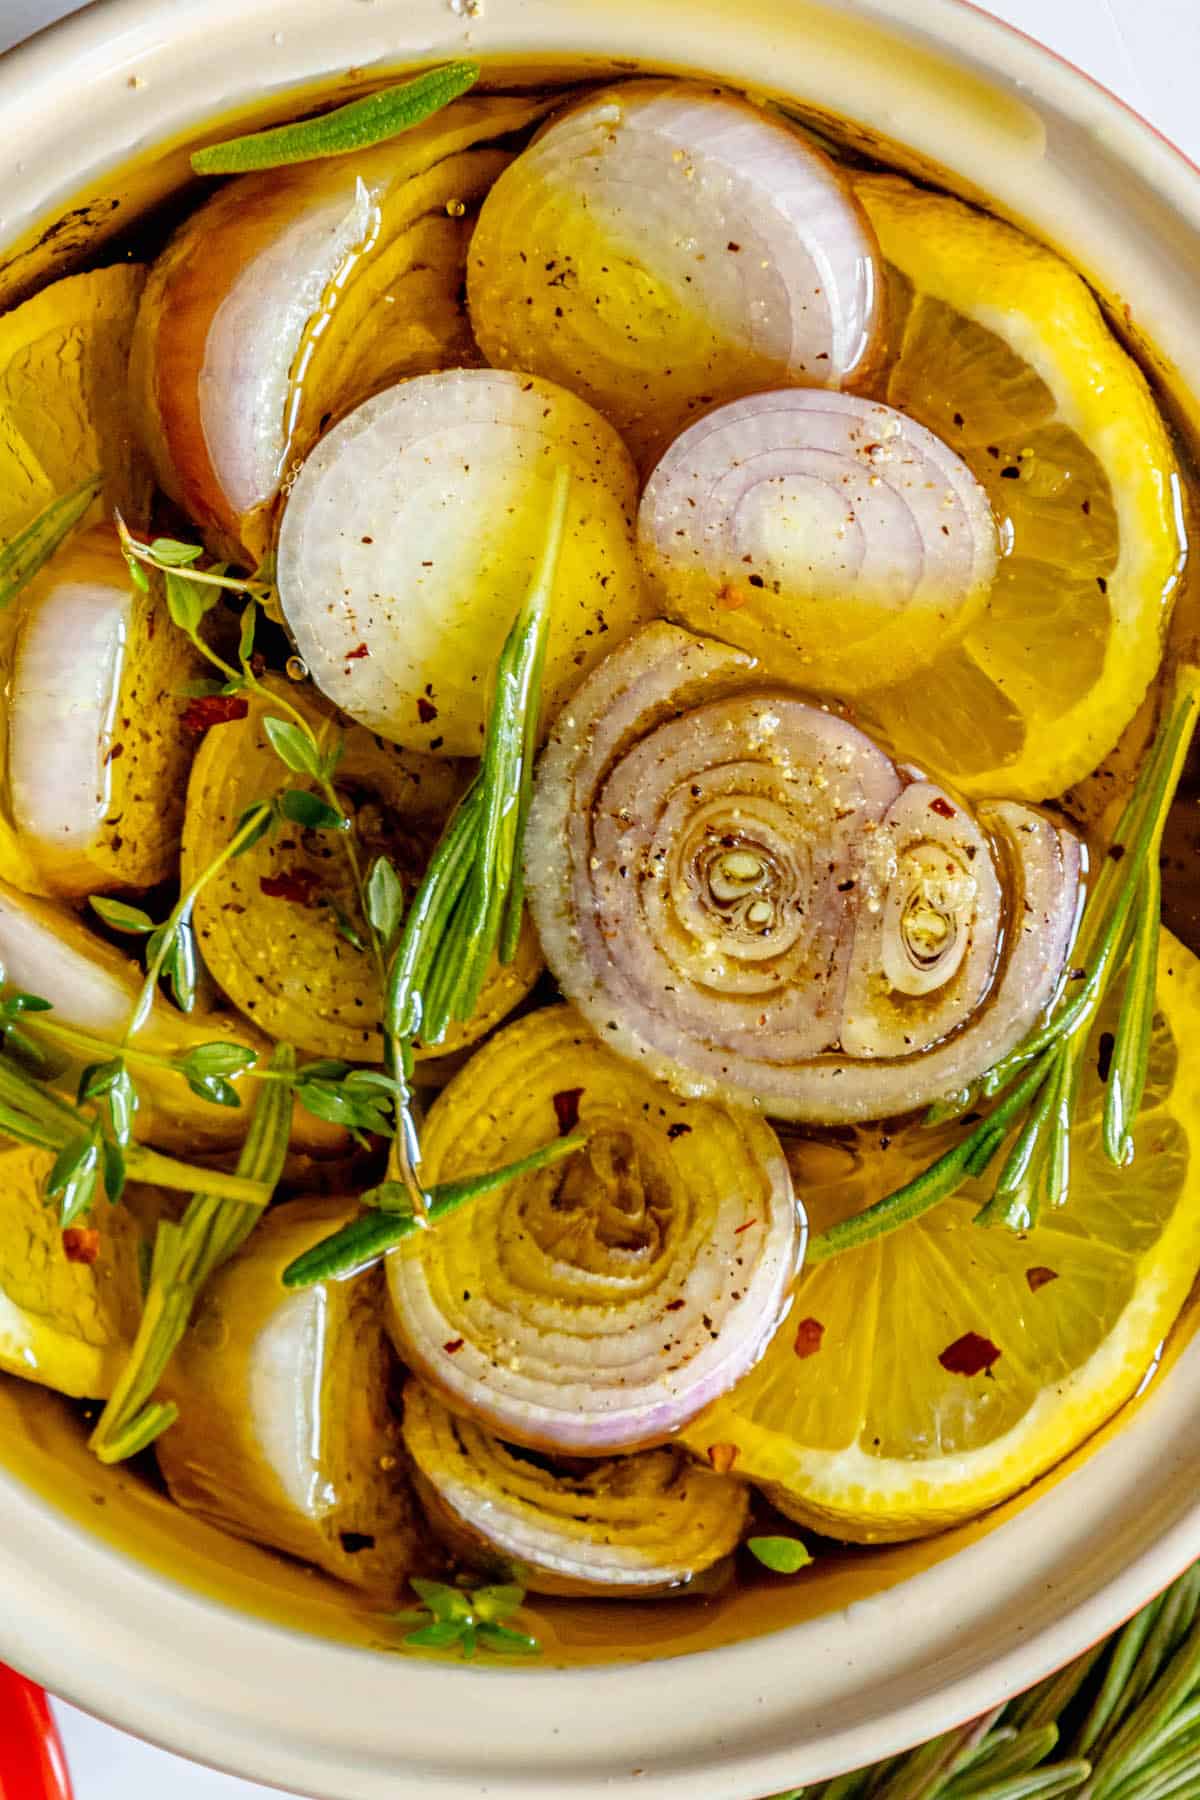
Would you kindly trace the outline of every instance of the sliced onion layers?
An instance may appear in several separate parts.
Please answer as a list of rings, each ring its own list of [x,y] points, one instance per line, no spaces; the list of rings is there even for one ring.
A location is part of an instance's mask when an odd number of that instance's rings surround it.
[[[533,1459],[451,1412],[422,1383],[410,1382],[405,1391],[403,1437],[413,1465],[417,1495],[435,1532],[465,1563],[518,1579],[534,1592],[571,1596],[648,1596],[680,1589],[736,1550],[748,1513],[749,1489],[745,1484],[705,1467],[674,1446],[565,1466]]]
[[[770,1127],[747,1112],[682,1100],[607,1049],[571,1009],[555,1006],[501,1030],[436,1099],[423,1132],[423,1174],[437,1183],[513,1161],[572,1125],[589,1135],[586,1148],[556,1167],[521,1178],[409,1239],[387,1259],[394,1328],[400,1353],[448,1402],[507,1441],[554,1451],[597,1455],[660,1444],[733,1383],[761,1354],[777,1325],[800,1258],[803,1231],[784,1160]]]
[[[287,502],[279,540],[278,581],[287,621],[318,686],[348,714],[379,734],[413,747],[450,755],[478,755],[494,665],[532,577],[544,538],[551,479],[560,463],[572,471],[565,538],[558,566],[542,690],[546,717],[610,646],[648,615],[633,546],[636,476],[627,453],[610,425],[584,402],[547,381],[479,368],[431,374],[399,384],[363,404],[329,433],[306,460]]]
[[[703,406],[767,387],[791,384],[837,387],[862,369],[874,347],[879,320],[875,239],[865,216],[827,157],[786,121],[720,88],[655,79],[594,92],[548,125],[496,183],[483,206],[469,256],[468,290],[473,326],[488,359],[498,366],[533,369],[584,394],[612,419],[641,457],[663,445]]]
[[[140,991],[143,971],[119,951],[87,929],[70,909],[26,895],[0,881],[0,964],[6,984],[51,1001],[52,1020],[119,1044]],[[213,1105],[194,1095],[175,1071],[143,1063],[135,1070],[141,1103],[135,1121],[136,1138],[159,1147],[185,1152],[234,1145],[245,1133],[249,1110]],[[269,1059],[270,1042],[234,1015],[198,1011],[184,1015],[162,997],[156,999],[134,1046],[170,1058],[182,1058],[199,1045],[215,1041],[230,1042],[255,1050],[264,1061]],[[294,1148],[327,1154],[345,1148],[344,1134],[296,1106],[291,1139]],[[63,1076],[61,1086],[74,1097],[80,1068],[104,1058],[81,1047],[77,1061]],[[248,1078],[242,1072],[229,1077],[235,1086],[244,1086]]]
[[[155,266],[141,306],[134,349],[134,391],[138,414],[163,485],[227,552],[257,559],[268,546],[271,508],[291,459],[311,443],[326,421],[400,375],[470,358],[473,350],[460,299],[466,250],[478,201],[513,153],[504,143],[545,112],[545,102],[527,98],[469,96],[414,130],[372,150],[248,175],[227,183],[183,224]]]
[[[1041,814],[1014,804],[981,806],[975,819],[950,795],[899,767],[855,726],[782,690],[763,688],[754,658],[659,622],[620,647],[585,683],[556,727],[540,765],[526,842],[527,889],[546,959],[562,988],[609,1045],[688,1095],[712,1095],[786,1119],[831,1123],[887,1117],[966,1085],[1025,1035],[1057,988],[1074,928],[1081,870],[1078,843]]]
[[[847,695],[908,677],[961,637],[989,593],[997,565],[997,532],[988,496],[962,460],[934,434],[883,403],[840,393],[787,390],[752,395],[718,409],[693,425],[667,450],[648,481],[639,512],[638,548],[664,610],[694,629],[720,637],[760,656],[771,672],[825,693]]]
[[[140,591],[132,582],[114,530],[103,525],[70,542],[53,557],[21,597],[6,709],[8,788],[12,820],[41,873],[40,890],[75,896],[118,887],[151,887],[172,874],[178,851],[189,746],[180,727],[181,693],[198,660],[183,634],[172,629],[158,594]]]
[[[196,898],[194,920],[205,965],[233,1004],[273,1039],[288,1041],[316,1056],[368,1062],[382,1060],[380,982],[371,956],[346,938],[346,923],[366,940],[356,887],[346,858],[327,833],[289,825],[227,863]],[[387,855],[411,898],[448,815],[469,779],[468,770],[452,761],[399,750],[355,725],[343,732],[343,748],[334,779],[341,803],[352,814],[366,858]],[[283,711],[268,698],[251,700],[246,718],[209,729],[194,763],[188,788],[181,877],[186,886],[215,860],[247,810],[278,792],[281,767],[264,725]],[[480,1037],[524,997],[543,968],[535,934],[527,919],[511,964],[493,963],[471,1020],[452,1023],[436,1054],[451,1054]],[[341,730],[328,707],[309,689],[267,680],[328,741]]]
[[[416,1510],[398,1459],[399,1430],[387,1403],[392,1361],[382,1319],[380,1284],[374,1279],[319,1284],[303,1291],[287,1291],[280,1280],[286,1265],[348,1219],[355,1209],[345,1201],[302,1199],[275,1208],[262,1220],[241,1252],[209,1282],[192,1325],[172,1361],[162,1390],[179,1408],[179,1419],[156,1444],[160,1466],[175,1503],[232,1533],[285,1551],[385,1600],[397,1599],[420,1552]]]

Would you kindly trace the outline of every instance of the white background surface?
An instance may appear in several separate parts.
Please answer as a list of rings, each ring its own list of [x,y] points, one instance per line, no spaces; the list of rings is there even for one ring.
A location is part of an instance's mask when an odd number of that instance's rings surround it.
[[[1120,95],[1200,162],[1200,111],[1196,107],[1195,84],[1200,65],[1200,5],[1197,0],[996,0],[989,10],[1051,46]],[[59,1715],[78,1800],[250,1800],[269,1791],[184,1763],[114,1731],[63,1705]],[[75,8],[66,0],[0,0],[0,50]],[[269,0],[250,0],[250,4],[269,5]]]

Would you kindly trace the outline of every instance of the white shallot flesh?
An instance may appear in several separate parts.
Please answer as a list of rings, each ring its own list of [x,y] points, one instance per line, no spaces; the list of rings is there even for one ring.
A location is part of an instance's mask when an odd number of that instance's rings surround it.
[[[351,717],[387,739],[442,755],[479,755],[486,705],[498,655],[532,578],[544,537],[552,478],[560,465],[572,473],[566,527],[557,570],[542,685],[543,715],[547,719],[584,673],[649,613],[632,541],[637,475],[613,427],[582,400],[547,381],[498,370],[460,368],[404,381],[365,402],[325,436],[305,462],[287,501],[279,540],[277,570],[280,600],[300,653],[319,688]]]
[[[439,1183],[512,1162],[567,1129],[586,1135],[586,1146],[555,1166],[521,1177],[409,1238],[386,1260],[393,1327],[400,1356],[447,1404],[505,1441],[555,1453],[601,1456],[661,1445],[731,1386],[761,1356],[779,1323],[803,1254],[804,1228],[779,1142],[767,1124],[744,1109],[682,1099],[607,1048],[571,1008],[546,1008],[498,1032],[433,1102],[422,1136],[424,1178]]]
[[[411,1380],[405,1388],[403,1434],[418,1497],[434,1532],[460,1561],[503,1579],[518,1579],[531,1591],[562,1596],[645,1597],[689,1589],[697,1577],[733,1554],[749,1513],[749,1486],[702,1464],[674,1444],[619,1457],[557,1463],[514,1448],[446,1408],[426,1385]]]
[[[694,630],[720,637],[761,657],[772,672],[826,695],[849,695],[908,677],[960,638],[990,592],[997,566],[998,536],[988,496],[963,461],[933,433],[885,404],[842,393],[782,390],[741,398],[704,416],[670,446],[649,478],[638,515],[639,552],[663,611]]]
[[[1075,928],[1081,857],[1077,840],[1038,811],[1009,804],[979,805],[975,812],[901,765],[847,720],[765,680],[752,656],[660,621],[628,640],[589,677],[561,716],[540,762],[526,841],[527,894],[546,958],[564,993],[609,1045],[685,1095],[709,1095],[786,1120],[831,1124],[894,1116],[966,1086],[1025,1036],[1055,994]]]
[[[573,388],[610,417],[644,463],[704,407],[767,387],[794,385],[837,388],[865,372],[877,347],[881,306],[877,244],[865,214],[830,159],[783,117],[717,85],[648,79],[592,93],[549,122],[496,182],[483,206],[468,258],[468,294],[474,333],[495,366],[530,369]]]

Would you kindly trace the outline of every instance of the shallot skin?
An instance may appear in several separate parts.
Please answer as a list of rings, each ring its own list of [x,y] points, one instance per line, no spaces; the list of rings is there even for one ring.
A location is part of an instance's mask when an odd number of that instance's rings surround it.
[[[762,658],[765,669],[811,689],[839,698],[907,678],[960,639],[985,602],[998,568],[998,532],[986,492],[955,452],[932,432],[884,403],[844,393],[785,389],[748,396],[712,410],[674,441],[649,476],[638,513],[638,551],[663,611],[695,631],[723,638]]]
[[[482,210],[468,259],[468,299],[476,337],[491,363],[533,369],[585,395],[616,424],[644,465],[694,414],[715,402],[781,383],[835,387],[864,376],[877,350],[882,311],[875,239],[864,214],[831,161],[785,119],[718,86],[645,79],[593,93],[551,121],[495,184]]]
[[[658,622],[625,643],[587,680],[560,717],[539,766],[525,847],[528,897],[548,965],[565,993],[617,1053],[633,1058],[684,1095],[710,1095],[798,1123],[837,1124],[892,1117],[966,1086],[1025,1037],[1055,993],[1076,924],[1080,871],[1078,840],[1037,811],[1010,803],[981,804],[973,817],[957,799],[900,765],[847,720],[765,680],[752,656]]]

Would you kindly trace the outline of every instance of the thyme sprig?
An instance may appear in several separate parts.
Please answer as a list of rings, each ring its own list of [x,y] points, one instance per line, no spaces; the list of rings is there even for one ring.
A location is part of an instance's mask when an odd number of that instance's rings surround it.
[[[1070,1183],[1070,1133],[1084,1063],[1098,1010],[1122,980],[1122,996],[1104,1100],[1103,1141],[1109,1160],[1123,1167],[1133,1159],[1132,1129],[1145,1090],[1154,1012],[1160,917],[1159,849],[1200,707],[1200,669],[1186,667],[1178,672],[1163,724],[1130,797],[1084,909],[1072,958],[1072,972],[1043,1025],[991,1068],[978,1084],[930,1110],[930,1124],[994,1102],[975,1127],[915,1178],[854,1217],[834,1225],[809,1242],[808,1260],[818,1262],[898,1229],[953,1195],[968,1179],[982,1177],[1006,1148],[991,1196],[976,1214],[976,1224],[1028,1231],[1044,1209],[1063,1205]]]
[[[380,1616],[391,1625],[408,1628],[402,1640],[406,1646],[427,1650],[456,1651],[468,1661],[481,1649],[505,1655],[540,1654],[541,1645],[535,1637],[512,1628],[507,1622],[519,1611],[525,1600],[525,1589],[513,1584],[494,1585],[471,1589],[413,1577],[409,1582],[422,1604],[418,1607]]]

